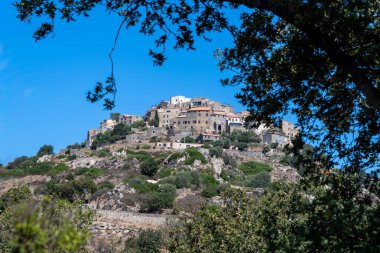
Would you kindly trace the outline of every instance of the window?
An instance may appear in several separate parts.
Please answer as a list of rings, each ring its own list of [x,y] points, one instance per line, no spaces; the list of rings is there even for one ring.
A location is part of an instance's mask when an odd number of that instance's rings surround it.
[[[201,123],[199,119],[198,124],[200,124]]]
[[[208,124],[208,121],[207,121],[204,123]]]
[[[196,124],[197,121],[195,120],[193,120],[193,124]]]
[[[206,113],[206,118],[208,115],[208,113]]]
[[[199,113],[198,116],[201,117],[201,113]]]

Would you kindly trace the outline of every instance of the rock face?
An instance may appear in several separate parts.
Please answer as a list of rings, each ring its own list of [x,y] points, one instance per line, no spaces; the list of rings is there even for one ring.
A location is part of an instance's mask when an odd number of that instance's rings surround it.
[[[222,170],[225,166],[223,159],[214,157],[211,158],[211,163],[215,174],[219,177],[221,173]]]
[[[97,195],[93,196],[91,201],[90,201],[89,205],[95,209],[109,210],[122,211],[133,211],[138,212],[140,208],[126,205],[123,200],[127,194],[132,194],[136,193],[135,189],[128,186],[124,184],[119,184],[112,190],[105,189]]]
[[[273,165],[273,169],[270,173],[272,181],[276,181],[281,180],[287,182],[295,182],[299,180],[300,179],[300,175],[298,173],[296,169],[289,166],[284,166],[280,164],[275,164]]]

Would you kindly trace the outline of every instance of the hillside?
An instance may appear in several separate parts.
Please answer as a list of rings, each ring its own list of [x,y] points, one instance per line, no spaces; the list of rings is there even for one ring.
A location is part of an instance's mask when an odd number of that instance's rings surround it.
[[[234,150],[227,150],[209,145],[199,148],[189,148],[181,150],[150,148],[132,150],[121,144],[111,144],[96,150],[85,148],[78,150],[78,155],[46,155],[28,158],[23,161],[14,169],[2,169],[0,175],[1,180],[0,189],[0,194],[4,194],[10,189],[25,184],[32,190],[33,198],[39,199],[44,195],[48,195],[73,202],[79,199],[86,206],[94,210],[96,214],[91,227],[91,242],[88,246],[94,250],[100,242],[112,240],[118,248],[122,246],[128,238],[136,236],[141,230],[163,228],[176,221],[179,217],[193,214],[205,205],[220,205],[220,194],[228,187],[240,188],[248,193],[261,194],[262,190],[270,186],[272,181],[295,181],[299,177],[295,169],[279,164],[284,155],[279,148],[270,156],[263,155],[256,152],[242,152]]]

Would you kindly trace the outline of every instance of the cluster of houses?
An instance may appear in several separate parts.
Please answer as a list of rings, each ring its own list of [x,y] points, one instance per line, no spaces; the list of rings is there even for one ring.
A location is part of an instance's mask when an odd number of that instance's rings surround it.
[[[219,140],[222,139],[222,133],[228,132],[229,133],[235,130],[252,131],[262,137],[264,143],[268,144],[273,143],[278,143],[284,145],[289,142],[298,132],[297,128],[289,122],[284,120],[279,128],[267,127],[261,124],[258,128],[248,129],[245,125],[245,120],[249,113],[248,111],[238,112],[234,113],[234,107],[202,97],[192,98],[187,98],[184,96],[174,96],[167,101],[163,101],[158,105],[153,107],[148,110],[145,116],[132,115],[126,114],[120,114],[118,118],[104,120],[100,125],[99,129],[93,129],[88,131],[86,144],[90,146],[97,134],[112,130],[114,126],[121,123],[130,124],[141,121],[145,121],[147,126],[143,129],[134,129],[133,133],[126,136],[125,141],[129,143],[141,143],[148,142],[154,138],[161,141],[156,145],[166,145],[166,141],[172,145],[181,145],[179,141],[185,137],[193,137],[198,142]]]

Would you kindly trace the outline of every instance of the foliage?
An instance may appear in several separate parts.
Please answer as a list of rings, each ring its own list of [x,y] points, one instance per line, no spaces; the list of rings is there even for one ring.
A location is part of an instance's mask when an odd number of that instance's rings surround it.
[[[238,169],[242,171],[245,175],[253,175],[258,173],[264,171],[270,172],[272,170],[271,166],[265,163],[255,162],[256,161],[251,161],[249,162],[243,163],[239,165]]]
[[[108,148],[103,148],[101,149],[96,151],[95,154],[96,156],[101,157],[106,157],[110,155],[110,149]]]
[[[181,226],[173,231],[169,236],[172,240],[169,247],[171,252],[309,252],[370,252],[378,252],[380,245],[378,235],[380,231],[378,215],[380,210],[375,196],[368,192],[364,194],[363,189],[366,176],[350,175],[339,173],[327,175],[323,184],[285,184],[277,183],[261,197],[250,197],[241,191],[230,189],[222,194],[223,206],[211,209],[205,208],[196,214],[193,218],[184,220]]]
[[[103,174],[103,170],[101,168],[89,167],[82,167],[75,171],[76,176],[77,175],[85,175],[87,177],[91,178],[95,178],[99,177]]]
[[[263,154],[266,154],[271,151],[270,147],[267,145],[265,145],[262,151]]]
[[[147,193],[143,202],[141,206],[142,210],[146,212],[154,212],[159,211],[164,208],[172,208],[176,195],[176,188],[174,185],[168,184],[162,184],[158,187],[157,191],[151,191]]]
[[[104,181],[100,183],[99,183],[97,187],[98,190],[105,189],[112,189],[116,186],[114,184],[108,181]]]
[[[10,169],[15,169],[21,165],[24,161],[28,160],[28,157],[26,156],[23,156],[15,158],[13,162],[8,163],[7,167],[6,165],[6,169],[12,170]]]
[[[121,114],[119,113],[110,113],[110,119],[115,120],[113,121],[118,121]]]
[[[92,194],[97,191],[97,187],[94,181],[88,177],[84,177],[86,178],[81,178],[77,180],[72,180],[61,182],[54,180],[49,181],[44,187],[43,191],[44,193],[58,198],[67,200],[71,202],[75,202],[76,200],[80,200],[84,198],[86,194]]]
[[[159,169],[159,167],[157,163],[152,157],[148,157],[147,159],[142,160],[141,164],[140,165],[141,171],[143,175],[150,176],[154,176],[157,172]]]
[[[161,178],[169,177],[174,171],[174,169],[165,167],[164,167],[160,169],[157,174],[158,177]]]
[[[23,200],[8,207],[4,212],[0,214],[0,252],[29,252],[34,253],[63,252],[70,252],[74,253],[83,251],[89,235],[89,228],[92,221],[93,212],[79,206],[78,203],[70,203],[60,200],[53,201],[46,197],[40,202],[29,200],[27,201]]]
[[[276,149],[279,145],[279,143],[277,142],[273,143],[271,143],[270,146],[271,149]]]
[[[160,183],[172,184],[172,185],[176,186],[177,189],[184,188],[191,188],[195,189],[198,188],[201,182],[200,176],[198,172],[196,171],[178,171],[180,172],[175,172],[171,174],[171,175],[160,180]]]
[[[268,171],[262,171],[258,173],[253,175],[246,176],[245,180],[243,184],[248,187],[257,188],[266,188],[270,186],[271,184],[271,177]]]
[[[184,161],[185,165],[193,165],[194,161],[197,160],[201,161],[202,164],[206,164],[207,162],[206,158],[197,150],[197,148],[190,147],[185,150],[185,154],[186,152],[188,156]]]
[[[235,160],[232,156],[226,155],[224,155],[223,158],[224,164],[233,168],[236,168],[237,167],[237,163],[236,158]]]
[[[152,147],[150,145],[146,144],[145,143],[142,147],[142,149],[149,149]]]
[[[205,205],[206,201],[205,199],[198,195],[186,195],[186,196],[175,201],[174,210],[177,212],[183,211],[194,214],[199,210]]]
[[[240,151],[244,151],[248,149],[248,144],[243,142],[239,142],[234,144],[238,149]]]
[[[237,143],[259,143],[261,142],[261,138],[256,134],[252,131],[246,131],[238,130],[234,130],[228,137],[232,142]]]
[[[69,165],[68,167],[67,165],[63,163],[60,163],[56,165],[49,171],[49,175],[53,176],[63,172],[69,169]]]
[[[196,141],[193,137],[189,136],[188,136],[181,138],[180,142],[183,143],[195,143]]]
[[[30,189],[25,185],[21,185],[23,186],[18,186],[17,188],[13,188],[9,189],[6,193],[0,196],[0,214],[9,206],[29,200],[32,196]]]
[[[95,149],[102,145],[109,143],[113,143],[117,141],[125,139],[126,135],[130,134],[132,133],[131,126],[123,123],[118,123],[120,124],[115,125],[111,131],[105,131],[104,133],[100,133],[96,135],[96,139],[93,141],[92,145],[92,149]]]
[[[150,229],[141,231],[138,237],[127,241],[127,243],[126,252],[153,253],[157,253],[161,252],[160,249],[163,245],[162,239],[163,240],[161,232],[157,230],[153,230]]]
[[[133,128],[141,128],[146,127],[146,125],[145,121],[141,120],[142,121],[137,121],[130,124],[130,127]]]
[[[145,178],[141,177],[132,177],[134,178],[126,179],[125,182],[135,189],[140,193],[145,193],[153,191],[155,191],[158,189],[158,185],[147,182]]]
[[[215,157],[219,158],[223,157],[223,148],[221,147],[213,147],[209,149],[209,154],[211,157]]]
[[[153,126],[155,127],[159,127],[159,117],[158,112],[159,111],[155,110],[155,114],[153,122]]]
[[[54,154],[54,147],[51,145],[43,145],[39,150],[36,155],[38,157],[42,157],[44,155],[50,155]]]

